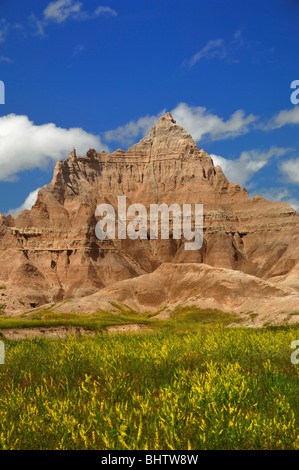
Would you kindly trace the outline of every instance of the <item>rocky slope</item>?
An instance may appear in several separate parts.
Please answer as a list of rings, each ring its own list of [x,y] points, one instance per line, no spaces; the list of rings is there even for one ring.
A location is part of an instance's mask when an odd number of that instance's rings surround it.
[[[251,325],[286,323],[293,323],[299,320],[298,315],[293,315],[299,305],[299,296],[292,288],[263,280],[236,270],[212,267],[203,263],[164,263],[152,273],[115,283],[92,295],[51,306],[52,312],[60,312],[94,313],[100,310],[119,312],[122,308],[131,309],[136,312],[145,312],[156,313],[155,318],[167,319],[173,310],[179,305],[209,309],[216,309],[231,313],[237,313],[242,324]]]
[[[89,149],[85,157],[77,156],[74,149],[65,161],[57,161],[52,181],[40,190],[35,204],[30,211],[25,211],[16,217],[0,215],[0,283],[6,286],[6,298],[7,312],[51,302],[95,294],[117,282],[151,274],[158,268],[159,276],[168,277],[167,271],[176,272],[179,280],[181,274],[172,267],[184,263],[184,276],[204,267],[227,269],[227,277],[233,272],[242,279],[255,277],[257,285],[261,281],[261,297],[275,297],[278,291],[288,295],[296,296],[298,292],[299,256],[299,215],[286,203],[276,203],[267,201],[258,196],[251,200],[246,190],[228,181],[219,166],[215,167],[211,158],[204,150],[199,150],[190,135],[167,113],[151,131],[149,135],[125,151],[119,149],[110,154]],[[127,204],[142,203],[148,208],[152,203],[204,204],[204,242],[200,251],[185,251],[183,240],[98,240],[95,235],[95,226],[98,219],[94,214],[98,204],[107,202],[117,207],[118,195],[127,195]],[[237,298],[247,297],[241,288],[235,290]],[[263,282],[277,287],[265,292]],[[210,296],[206,290],[201,300]],[[220,269],[214,269],[215,280]],[[165,302],[172,301],[170,293]],[[292,309],[298,308],[292,300]],[[225,305],[225,291],[222,297]]]

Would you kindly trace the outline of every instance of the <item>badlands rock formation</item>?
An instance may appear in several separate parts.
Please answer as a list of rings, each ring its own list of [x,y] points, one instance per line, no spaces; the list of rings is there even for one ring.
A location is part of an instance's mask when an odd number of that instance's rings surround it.
[[[167,112],[145,138],[125,151],[119,149],[110,154],[90,149],[85,157],[77,156],[74,149],[65,161],[57,161],[52,181],[40,190],[35,204],[30,211],[25,211],[16,217],[0,215],[0,283],[7,288],[1,291],[7,312],[72,298],[78,299],[72,305],[78,309],[82,298],[95,310],[104,302],[109,306],[109,300],[117,299],[129,303],[134,302],[135,308],[152,310],[166,304],[178,303],[195,294],[199,305],[213,305],[234,311],[259,310],[270,301],[274,315],[273,299],[277,299],[277,310],[299,310],[299,217],[294,209],[286,203],[269,202],[258,196],[251,200],[246,190],[228,181],[219,166],[215,167],[211,158],[204,150],[199,150],[190,135]],[[152,203],[204,204],[204,243],[199,251],[185,251],[183,240],[98,240],[95,235],[95,227],[98,219],[95,215],[96,206],[106,201],[117,208],[117,198],[120,194],[127,196],[127,205],[140,202],[148,208]],[[138,296],[132,297],[132,291],[138,291]],[[190,280],[192,288],[186,287]]]

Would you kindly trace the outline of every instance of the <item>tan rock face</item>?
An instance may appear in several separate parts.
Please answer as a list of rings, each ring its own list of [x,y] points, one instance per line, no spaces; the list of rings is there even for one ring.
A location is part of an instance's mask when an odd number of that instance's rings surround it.
[[[228,181],[219,167],[215,167],[209,155],[197,147],[190,134],[177,124],[168,112],[144,139],[126,151],[118,150],[110,154],[89,149],[85,157],[77,156],[73,149],[65,162],[57,161],[52,182],[41,189],[34,207],[16,217],[0,215],[0,282],[11,286],[24,302],[43,303],[92,294],[116,282],[154,272],[162,263],[203,263],[213,267],[237,270],[262,279],[291,286],[293,290],[298,290],[299,252],[299,216],[288,204],[270,202],[258,197],[251,200],[246,190]],[[95,228],[98,218],[94,215],[97,205],[104,202],[117,206],[117,198],[120,194],[127,196],[127,205],[140,202],[147,207],[154,203],[204,204],[204,243],[200,251],[186,251],[182,240],[98,240],[95,235]]]
[[[271,323],[291,323],[298,322],[298,315],[289,315],[298,309],[299,301],[299,295],[291,287],[273,283],[239,271],[212,267],[203,263],[165,263],[152,273],[121,281],[102,289],[98,292],[80,299],[73,299],[64,304],[56,305],[51,312],[61,312],[94,313],[100,310],[117,311],[119,305],[124,306],[138,312],[146,312],[157,313],[160,309],[164,310],[156,318],[166,318],[173,309],[179,305],[220,310],[230,313],[236,313],[243,324],[248,325]]]

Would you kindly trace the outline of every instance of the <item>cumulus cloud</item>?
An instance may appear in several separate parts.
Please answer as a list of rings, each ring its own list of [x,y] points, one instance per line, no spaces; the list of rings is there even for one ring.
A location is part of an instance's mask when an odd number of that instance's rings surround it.
[[[286,148],[281,148],[273,146],[267,151],[251,150],[242,152],[238,159],[227,159],[218,155],[211,154],[211,157],[215,166],[219,165],[230,182],[238,183],[242,188],[252,177],[256,173],[267,165],[271,159],[281,157],[292,149]]]
[[[193,137],[196,142],[200,141],[204,136],[208,136],[212,140],[220,140],[235,137],[247,133],[249,130],[249,125],[255,121],[258,118],[252,114],[245,116],[245,112],[242,110],[235,111],[226,121],[215,114],[210,112],[204,107],[189,107],[186,103],[181,103],[171,111],[178,124],[185,128]]]
[[[118,128],[104,132],[105,140],[110,141],[116,141],[121,143],[125,145],[129,145],[135,141],[137,137],[142,136],[142,137],[148,134],[153,126],[157,123],[157,120],[166,112],[165,110],[156,115],[142,117],[135,121],[131,121],[123,126],[119,126]]]
[[[244,110],[238,110],[231,115],[226,121],[222,118],[210,112],[204,107],[193,107],[181,102],[171,112],[177,123],[186,129],[197,143],[204,138],[202,137],[207,137],[214,141],[217,140],[231,138],[244,134],[248,132],[250,124],[258,118],[252,114],[246,116]],[[142,137],[148,133],[153,125],[155,125],[160,116],[166,113],[165,110],[153,116],[146,116],[141,118],[136,121],[131,121],[125,125],[121,126],[114,130],[107,131],[104,138],[108,141],[117,141],[123,144],[128,144],[133,143],[136,138],[140,136]]]
[[[270,130],[277,129],[289,124],[299,124],[299,107],[294,107],[293,109],[289,110],[284,110],[280,111],[277,115],[272,118],[268,124],[264,126],[265,131],[266,130]]]
[[[38,193],[41,188],[37,188],[37,189],[31,192],[30,193],[22,205],[15,209],[10,209],[7,213],[7,215],[17,216],[20,213],[25,210],[30,210],[35,203],[36,202]]]
[[[291,183],[295,184],[299,184],[299,158],[295,158],[297,159],[291,159],[283,161],[279,166],[279,167],[281,171],[287,178],[287,180]]]
[[[51,162],[55,162],[59,159],[64,159],[74,145],[78,153],[84,155],[89,148],[108,150],[108,148],[103,144],[98,136],[88,133],[81,128],[72,128],[68,129],[57,127],[54,123],[49,123],[41,125],[36,125],[24,115],[19,115],[11,114],[6,116],[0,117],[0,165],[1,169],[0,176],[0,181],[12,181],[18,172],[35,168],[44,168]]]

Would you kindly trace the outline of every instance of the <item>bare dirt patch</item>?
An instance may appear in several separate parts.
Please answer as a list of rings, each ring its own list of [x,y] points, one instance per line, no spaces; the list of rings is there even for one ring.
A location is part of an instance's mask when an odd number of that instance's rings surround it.
[[[65,338],[71,335],[80,336],[84,335],[93,336],[97,335],[95,331],[85,329],[81,327],[51,327],[21,328],[16,328],[0,329],[0,333],[4,338],[12,340],[30,339],[39,338]]]
[[[103,329],[103,333],[108,334],[129,333],[130,333],[153,332],[154,331],[148,328],[144,325],[136,324],[130,324],[132,325],[127,325],[115,326],[107,327],[104,331]]]

